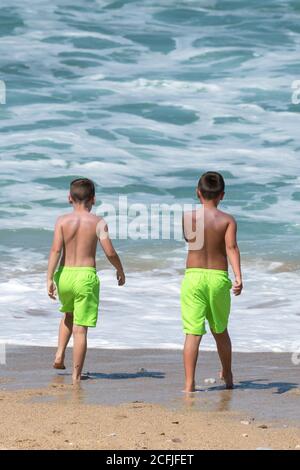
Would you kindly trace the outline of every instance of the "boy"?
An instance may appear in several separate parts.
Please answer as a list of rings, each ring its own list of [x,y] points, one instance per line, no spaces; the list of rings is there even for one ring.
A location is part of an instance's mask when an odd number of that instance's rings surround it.
[[[80,178],[73,181],[70,186],[69,202],[73,205],[73,212],[59,217],[56,223],[53,242],[49,257],[47,286],[49,298],[56,299],[56,287],[62,305],[60,309],[64,314],[59,327],[58,347],[53,365],[54,369],[65,369],[64,362],[66,348],[72,334],[74,343],[73,348],[73,369],[72,380],[74,385],[80,383],[81,375],[87,348],[87,333],[88,327],[95,327],[97,322],[99,299],[99,289],[100,283],[96,271],[96,253],[98,238],[106,256],[117,272],[117,279],[120,286],[125,284],[125,277],[121,261],[113,246],[108,234],[108,229],[103,219],[90,213],[95,201],[95,187],[93,182],[86,178]],[[59,270],[55,271],[60,259]]]
[[[207,318],[212,333],[215,339],[222,367],[221,378],[225,383],[227,389],[233,389],[233,379],[231,367],[231,358],[232,354],[231,341],[227,329],[230,306],[230,291],[232,284],[228,276],[228,258],[235,276],[233,291],[234,295],[240,295],[243,287],[240,263],[240,255],[236,238],[237,226],[234,218],[218,209],[218,205],[224,196],[225,184],[222,175],[216,172],[207,172],[202,175],[199,181],[197,189],[197,195],[202,204],[202,208],[183,215],[183,229],[185,239],[188,243],[188,253],[186,265],[186,270],[181,289],[181,306],[183,326],[186,336],[184,348],[185,392],[195,392],[195,372],[201,338],[206,333],[205,322]],[[199,220],[202,221],[202,234],[199,226]],[[199,244],[202,235],[203,241]]]

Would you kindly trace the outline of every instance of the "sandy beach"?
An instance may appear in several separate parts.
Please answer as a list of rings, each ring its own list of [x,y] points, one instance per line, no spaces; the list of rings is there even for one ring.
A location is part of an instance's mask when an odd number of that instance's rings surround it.
[[[0,448],[5,449],[222,449],[297,449],[300,445],[300,406],[299,367],[292,364],[289,354],[262,353],[258,354],[236,353],[234,366],[236,381],[236,390],[226,391],[218,380],[218,358],[214,352],[202,352],[198,369],[198,392],[186,397],[182,392],[182,368],[180,351],[160,350],[107,350],[93,349],[88,352],[85,370],[89,377],[77,391],[70,384],[71,349],[67,352],[66,371],[57,372],[50,369],[54,348],[7,346],[6,365],[0,366],[0,410],[2,421],[0,436]],[[205,379],[215,379],[216,383],[205,383]]]

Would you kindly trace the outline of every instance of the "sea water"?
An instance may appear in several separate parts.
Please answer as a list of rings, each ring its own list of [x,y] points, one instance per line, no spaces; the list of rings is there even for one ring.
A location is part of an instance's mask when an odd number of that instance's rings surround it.
[[[226,180],[226,195],[221,207],[235,216],[239,225],[239,242],[242,255],[245,288],[241,297],[233,298],[230,328],[235,351],[292,351],[300,340],[300,198],[299,153],[300,104],[292,102],[293,85],[300,77],[300,6],[297,0],[246,1],[242,0],[52,0],[0,0],[0,79],[6,90],[5,100],[0,100],[0,221],[0,340],[20,344],[55,345],[59,320],[58,303],[49,300],[45,288],[47,257],[51,243],[53,225],[57,216],[70,210],[67,201],[68,185],[72,178],[80,176],[92,177],[97,185],[97,202],[117,205],[120,194],[128,197],[128,203],[156,204],[195,203],[195,187],[201,173],[209,169],[222,172]],[[115,348],[131,347],[180,348],[183,340],[180,316],[179,291],[184,268],[186,249],[183,242],[171,240],[116,240],[115,244],[124,262],[127,274],[127,285],[121,288],[117,286],[114,272],[99,251],[98,268],[101,279],[101,303],[98,327],[90,332],[90,346]],[[203,341],[203,348],[211,349],[214,343],[208,335]]]

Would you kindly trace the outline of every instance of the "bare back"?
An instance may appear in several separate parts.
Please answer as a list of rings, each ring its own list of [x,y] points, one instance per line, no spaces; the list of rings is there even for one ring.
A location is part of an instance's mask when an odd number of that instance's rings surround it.
[[[100,219],[96,216],[86,211],[74,211],[73,213],[62,216],[59,220],[59,226],[61,231],[63,247],[62,256],[60,262],[61,266],[87,267],[90,266],[95,267],[97,263],[95,262],[98,238],[96,231],[97,225]]]
[[[184,215],[184,227],[185,239],[189,244],[189,248],[186,265],[187,268],[200,268],[226,270],[228,269],[225,238],[226,232],[231,220],[231,216],[215,208],[204,208],[201,214],[203,224],[202,227],[204,237],[201,248],[195,249],[191,239],[186,234],[185,225],[190,222],[195,232],[196,228],[196,217],[199,215],[196,210]]]

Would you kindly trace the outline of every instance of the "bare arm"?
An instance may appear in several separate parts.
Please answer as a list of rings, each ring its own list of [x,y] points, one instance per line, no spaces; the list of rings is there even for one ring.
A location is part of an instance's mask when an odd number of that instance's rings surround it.
[[[55,286],[53,280],[54,273],[60,258],[63,246],[63,236],[61,223],[61,219],[59,218],[56,223],[55,227],[53,240],[51,249],[49,254],[48,263],[47,284],[48,294],[50,298],[54,299],[56,298],[55,293]]]
[[[115,249],[109,236],[108,227],[106,223],[102,219],[98,225],[97,231],[100,243],[103,250],[108,260],[115,268],[117,272],[117,276],[118,284],[121,286],[125,284],[125,276],[122,264],[120,259]]]
[[[232,267],[235,276],[235,280],[234,284],[233,291],[235,295],[239,295],[241,293],[243,286],[242,281],[242,277],[240,261],[240,253],[239,248],[237,242],[237,225],[235,219],[231,218],[228,225],[225,235],[226,252],[230,263]]]

